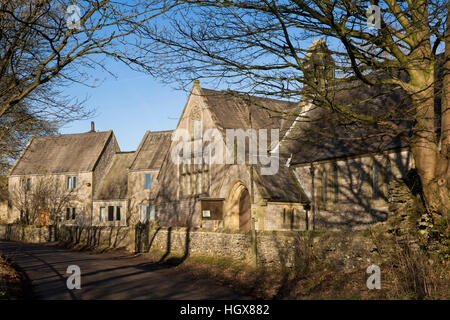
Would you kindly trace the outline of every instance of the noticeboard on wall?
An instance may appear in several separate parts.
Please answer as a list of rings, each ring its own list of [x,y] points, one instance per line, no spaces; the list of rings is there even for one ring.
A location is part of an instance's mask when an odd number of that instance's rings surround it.
[[[201,200],[201,205],[202,219],[207,220],[222,220],[223,218],[223,200]]]

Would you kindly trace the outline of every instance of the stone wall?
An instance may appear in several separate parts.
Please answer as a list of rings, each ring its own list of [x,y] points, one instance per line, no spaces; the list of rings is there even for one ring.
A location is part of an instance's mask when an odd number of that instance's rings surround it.
[[[102,226],[98,227],[60,226],[57,230],[54,226],[42,227],[26,226],[14,224],[0,225],[0,240],[15,241],[31,243],[43,243],[57,241],[73,245],[83,245],[92,248],[125,248],[130,251],[134,251],[134,232],[130,233],[130,227],[114,227]]]
[[[58,231],[57,238],[59,242],[75,245],[83,245],[90,248],[125,248],[130,251],[134,251],[134,235],[129,227],[120,227],[98,226],[91,227],[71,226],[62,226]]]
[[[15,224],[8,224],[6,225],[0,225],[0,240],[15,241],[31,243],[43,243],[55,240],[55,236],[54,227],[50,226],[44,227],[24,226]]]
[[[330,264],[339,269],[350,271],[355,268],[364,267],[377,262],[377,257],[374,253],[376,249],[370,238],[361,233],[353,232],[335,232],[317,233],[297,231],[256,231],[257,243],[257,261],[262,265],[293,267],[314,256],[321,261]],[[147,242],[139,248],[143,251],[154,250],[160,251],[165,256],[173,254],[185,257],[189,255],[196,256],[205,256],[219,258],[227,258],[243,262],[248,262],[252,260],[251,232],[232,231],[213,232],[200,229],[178,228],[160,228],[148,228],[148,234],[141,237],[137,236],[138,241]]]
[[[54,227],[44,227],[40,228],[16,225],[0,225],[0,240],[7,240],[40,243],[57,240],[62,243],[74,245],[81,245],[91,248],[124,248],[131,252],[145,252],[156,250],[164,257],[173,256],[184,258],[188,256],[202,256],[231,259],[240,262],[249,263],[253,258],[251,240],[251,232],[235,231],[228,231],[214,232],[202,229],[150,227],[139,223],[138,229],[142,231],[135,234],[135,228],[127,227],[91,227],[85,228],[74,226],[61,226],[56,234]],[[307,261],[312,257],[341,270],[347,271],[379,263],[375,248],[370,238],[363,233],[351,232],[328,232],[322,233],[298,231],[256,231],[257,245],[257,260],[260,265],[294,267]]]
[[[414,165],[410,151],[406,150],[392,150],[383,154],[371,154],[339,159],[331,161],[323,161],[296,165],[294,169],[298,180],[307,195],[312,201],[309,215],[312,219],[311,230],[352,231],[368,229],[371,225],[387,219],[389,214],[387,193],[388,187],[388,181],[395,179],[404,179],[407,173]],[[311,174],[311,167],[314,168],[314,180]],[[374,192],[374,184],[376,187],[377,192]]]
[[[258,230],[277,230],[281,231],[298,230],[311,230],[310,226],[312,226],[311,218],[311,214],[305,210],[304,205],[292,203],[281,203],[269,202],[265,208],[265,210],[261,212],[263,214],[258,214],[259,224],[257,226]]]

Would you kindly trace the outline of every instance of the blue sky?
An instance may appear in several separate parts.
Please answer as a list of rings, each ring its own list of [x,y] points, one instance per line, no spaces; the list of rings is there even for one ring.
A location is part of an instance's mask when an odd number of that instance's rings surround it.
[[[156,131],[174,129],[177,123],[188,97],[188,92],[175,89],[176,83],[172,87],[164,84],[146,74],[135,72],[125,66],[118,63],[111,63],[111,69],[116,74],[117,79],[100,71],[91,72],[91,76],[105,81],[93,89],[82,85],[75,84],[69,88],[65,88],[65,94],[80,99],[88,98],[86,105],[96,110],[96,115],[92,119],[73,122],[59,130],[62,134],[86,132],[90,130],[90,122],[94,120],[97,131],[113,130],[122,151],[136,150],[146,130]]]

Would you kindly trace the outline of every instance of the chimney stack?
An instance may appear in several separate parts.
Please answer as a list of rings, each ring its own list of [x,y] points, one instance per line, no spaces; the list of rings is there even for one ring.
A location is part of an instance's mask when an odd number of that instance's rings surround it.
[[[91,121],[91,131],[89,132],[95,132],[95,125],[94,121]]]

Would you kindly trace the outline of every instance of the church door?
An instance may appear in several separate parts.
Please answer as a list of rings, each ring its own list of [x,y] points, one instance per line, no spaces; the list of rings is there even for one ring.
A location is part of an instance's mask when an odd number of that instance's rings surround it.
[[[239,229],[242,230],[251,230],[251,210],[250,195],[247,189],[245,188],[241,193],[239,201]]]

